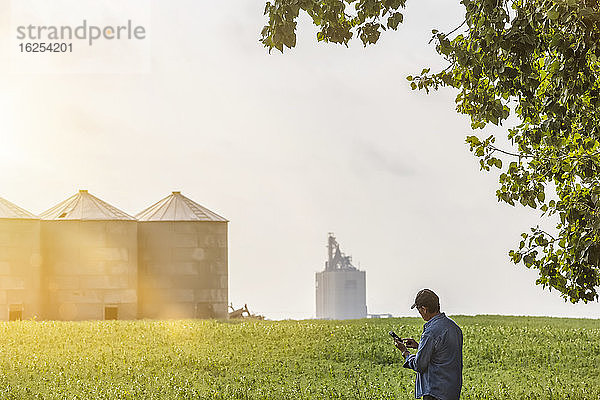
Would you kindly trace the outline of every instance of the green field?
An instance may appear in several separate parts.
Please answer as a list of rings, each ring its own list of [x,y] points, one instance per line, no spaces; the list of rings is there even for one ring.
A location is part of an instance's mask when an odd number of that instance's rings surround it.
[[[420,337],[423,321],[415,317],[383,320],[335,321],[174,321],[22,322],[0,323],[0,399],[7,399],[152,399],[185,399],[206,398],[229,399],[413,399],[414,372],[401,368],[402,357],[392,344],[387,332],[392,329],[402,336]],[[600,320],[564,319],[521,317],[478,316],[474,317],[454,317],[464,332],[464,382],[461,399],[600,399]]]

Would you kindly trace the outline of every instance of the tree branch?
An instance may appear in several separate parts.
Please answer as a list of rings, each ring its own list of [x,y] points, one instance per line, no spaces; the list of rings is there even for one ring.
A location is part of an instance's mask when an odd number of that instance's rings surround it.
[[[464,25],[465,25],[466,21],[467,22],[466,18],[461,24],[447,34],[445,35],[448,36],[449,36],[455,32]]]
[[[521,158],[534,158],[535,156],[530,154],[526,154],[516,153],[509,152],[498,148],[492,145],[490,145],[488,146],[492,149],[492,153],[496,151],[507,155],[516,157]]]

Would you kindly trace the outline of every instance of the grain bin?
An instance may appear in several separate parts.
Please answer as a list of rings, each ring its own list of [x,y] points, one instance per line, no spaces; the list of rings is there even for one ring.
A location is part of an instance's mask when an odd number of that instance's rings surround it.
[[[0,320],[15,320],[39,318],[41,313],[40,306],[41,263],[40,248],[40,222],[38,217],[15,205],[5,200],[0,197]]]
[[[47,319],[68,320],[113,319],[137,319],[137,222],[134,218],[83,190],[73,196],[41,214],[41,232],[42,254],[44,261],[43,287],[45,300],[45,314]]]
[[[227,318],[228,283],[227,220],[184,196],[179,192],[174,192],[138,214],[139,250],[140,269],[139,276],[140,316],[144,318]]]

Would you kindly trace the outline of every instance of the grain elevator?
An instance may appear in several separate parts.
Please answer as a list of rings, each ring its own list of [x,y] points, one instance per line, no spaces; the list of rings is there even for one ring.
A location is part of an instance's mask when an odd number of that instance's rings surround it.
[[[366,273],[353,266],[351,257],[342,253],[334,235],[330,233],[328,239],[328,260],[325,265],[325,270],[316,273],[316,317],[320,319],[358,319],[367,317],[366,296]]]

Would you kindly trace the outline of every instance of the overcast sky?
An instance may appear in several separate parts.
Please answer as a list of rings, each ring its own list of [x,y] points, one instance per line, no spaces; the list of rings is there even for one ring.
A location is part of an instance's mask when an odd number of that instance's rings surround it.
[[[443,310],[451,314],[502,314],[600,317],[600,303],[572,305],[535,284],[536,272],[509,263],[508,250],[518,245],[520,233],[541,222],[537,211],[507,206],[496,201],[497,175],[481,172],[463,139],[470,133],[469,120],[454,111],[454,91],[444,90],[428,95],[411,91],[405,78],[427,66],[444,66],[428,41],[432,28],[451,30],[463,20],[458,1],[411,0],[405,12],[405,22],[397,32],[385,33],[377,45],[366,49],[357,41],[348,48],[315,43],[315,29],[304,19],[300,22],[297,48],[283,54],[268,54],[257,39],[264,23],[262,0],[211,1],[152,1],[148,30],[149,67],[138,73],[21,73],[0,56],[0,196],[38,214],[83,188],[132,215],[176,190],[229,219],[230,301],[272,318],[310,318],[315,316],[314,274],[325,266],[327,232],[334,232],[343,250],[366,272],[368,312],[416,315],[409,308],[416,292],[426,286],[439,293]],[[10,0],[0,0],[1,50],[12,53]]]

